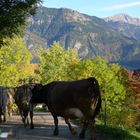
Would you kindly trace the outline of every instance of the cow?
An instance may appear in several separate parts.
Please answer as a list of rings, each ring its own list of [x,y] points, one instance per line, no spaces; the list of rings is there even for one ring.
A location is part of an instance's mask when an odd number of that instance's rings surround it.
[[[13,98],[15,93],[14,88],[8,87],[6,89],[7,96],[8,94],[9,101],[7,105],[7,111],[10,118],[12,116],[13,106],[14,102],[14,98]]]
[[[9,88],[2,86],[0,86],[0,122],[6,122],[7,113],[7,111],[10,117],[12,112],[13,98],[12,96],[8,91]],[[3,121],[2,118],[2,114],[3,116]]]
[[[25,127],[27,127],[29,124],[29,119],[28,115],[29,117],[30,106],[29,102],[31,97],[31,84],[25,84],[18,87],[15,87],[15,92],[14,99],[17,106],[23,122]]]
[[[44,103],[46,104],[54,119],[54,121],[55,127],[53,135],[58,135],[58,116],[60,116],[64,118],[66,123],[67,123],[72,134],[75,134],[75,130],[72,127],[69,120],[72,119],[79,118],[83,123],[83,128],[79,136],[79,138],[84,138],[87,127],[90,126],[91,133],[94,133],[95,118],[98,113],[100,112],[101,104],[101,96],[98,81],[93,77],[90,78],[73,81],[55,81],[45,85],[38,84],[33,87],[32,92],[32,96],[30,102],[31,104],[38,103]],[[93,139],[95,138],[92,134],[91,137]],[[33,127],[33,121],[32,123],[33,115],[31,121]]]

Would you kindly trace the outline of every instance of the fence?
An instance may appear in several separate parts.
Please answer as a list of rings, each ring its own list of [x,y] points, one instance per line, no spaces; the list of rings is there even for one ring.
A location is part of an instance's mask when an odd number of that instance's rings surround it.
[[[105,101],[104,102],[104,106],[103,104],[104,108],[103,106],[104,110],[104,116],[103,121],[104,119],[104,125],[107,125],[107,105],[111,106],[117,109],[122,108],[120,109],[124,108],[124,112],[123,110],[124,113],[125,111],[127,112],[131,112],[140,113],[140,109],[133,109],[131,108],[127,109],[127,111],[126,110],[126,106],[121,106],[114,104],[113,104],[106,100],[108,99],[105,98],[101,100]]]

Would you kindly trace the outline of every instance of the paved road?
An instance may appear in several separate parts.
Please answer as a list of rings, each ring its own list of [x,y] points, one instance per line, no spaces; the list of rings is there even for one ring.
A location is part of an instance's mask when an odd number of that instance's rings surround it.
[[[25,128],[24,127],[21,121],[21,120],[20,116],[16,115],[14,115],[10,118],[8,118],[7,122],[0,125],[1,128],[3,132],[10,132],[13,134],[6,139],[7,140],[78,140],[78,134],[77,135],[73,136],[73,134],[72,136],[67,126],[62,118],[59,118],[59,136],[53,136],[54,125],[53,120],[50,114],[48,113],[41,113],[39,114],[35,114],[34,119],[35,129]],[[73,126],[77,128],[77,132],[79,133],[80,131],[80,127],[79,129],[77,125]],[[86,136],[86,139],[88,139],[88,133]]]

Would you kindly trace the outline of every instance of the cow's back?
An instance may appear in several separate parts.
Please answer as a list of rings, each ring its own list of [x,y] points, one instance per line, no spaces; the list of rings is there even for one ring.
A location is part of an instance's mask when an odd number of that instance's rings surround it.
[[[48,94],[48,102],[54,109],[58,114],[64,111],[65,110],[73,108],[79,108],[84,111],[85,111],[85,108],[89,108],[89,107],[91,104],[90,95],[89,97],[88,91],[90,84],[88,80],[86,79],[82,80],[74,81],[66,81],[53,82],[50,84],[50,88]]]
[[[79,80],[77,81],[61,81],[53,82],[50,84],[50,88],[49,91],[51,94],[52,96],[52,94],[56,96],[61,96],[59,97],[64,96],[65,96],[65,94],[70,97],[74,95],[75,94],[84,94],[85,90],[86,92],[89,86],[89,82],[88,84],[87,80]]]

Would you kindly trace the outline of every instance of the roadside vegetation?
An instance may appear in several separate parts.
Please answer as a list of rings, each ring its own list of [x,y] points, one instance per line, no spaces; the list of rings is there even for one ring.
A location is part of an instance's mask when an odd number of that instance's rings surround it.
[[[140,138],[140,133],[135,131],[136,130],[131,129],[127,129],[113,126],[100,124],[96,124],[98,125],[96,127],[99,132],[104,133],[109,140],[139,140]]]

